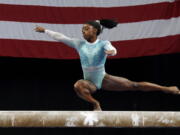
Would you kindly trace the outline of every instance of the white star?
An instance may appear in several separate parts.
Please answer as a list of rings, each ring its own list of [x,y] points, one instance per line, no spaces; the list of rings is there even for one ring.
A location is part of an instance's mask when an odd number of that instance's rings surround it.
[[[138,114],[134,113],[131,115],[132,121],[133,126],[139,126],[140,118]]]
[[[97,121],[98,123],[98,118],[96,114],[95,113],[87,112],[81,112],[81,115],[85,116],[84,123],[84,125],[93,126]]]

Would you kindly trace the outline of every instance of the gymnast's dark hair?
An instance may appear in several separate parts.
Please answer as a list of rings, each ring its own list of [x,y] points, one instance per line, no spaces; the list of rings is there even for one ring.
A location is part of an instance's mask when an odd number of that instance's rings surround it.
[[[95,28],[97,29],[97,36],[102,32],[104,28],[112,29],[113,28],[117,26],[118,22],[114,21],[116,20],[106,19],[100,19],[102,20],[90,21],[86,22],[86,24],[90,24],[91,25]]]

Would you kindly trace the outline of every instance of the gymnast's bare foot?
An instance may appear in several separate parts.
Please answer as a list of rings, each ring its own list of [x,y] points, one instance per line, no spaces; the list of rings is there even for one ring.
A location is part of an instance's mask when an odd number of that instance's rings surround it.
[[[178,87],[174,86],[170,86],[172,87],[169,87],[169,92],[173,94],[177,94],[180,95],[180,89],[179,91]]]
[[[94,110],[92,111],[102,111],[102,110],[99,104],[94,106]]]

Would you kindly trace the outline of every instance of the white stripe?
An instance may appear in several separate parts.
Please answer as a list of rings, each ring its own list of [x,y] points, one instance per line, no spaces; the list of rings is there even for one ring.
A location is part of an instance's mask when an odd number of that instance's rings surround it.
[[[132,6],[141,5],[157,3],[166,2],[173,2],[176,0],[0,0],[0,3],[3,4],[9,4],[24,5],[28,5],[47,6],[64,7],[115,7]]]
[[[110,30],[108,29],[104,29],[104,31],[100,37],[102,39],[112,41],[128,40],[139,39],[147,38],[160,37],[164,37],[166,36],[180,34],[180,17],[176,17],[178,18],[173,18],[166,20],[155,20],[130,23],[119,24],[116,28]],[[60,32],[70,37],[78,38],[82,39],[82,34],[81,32],[82,24],[55,24],[35,23],[14,22],[6,21],[0,21],[0,30],[1,30],[0,34],[0,38],[7,39],[15,39],[32,40],[53,41],[55,40],[53,40],[43,34],[35,32],[33,29],[34,29],[35,25],[38,25],[54,31]]]

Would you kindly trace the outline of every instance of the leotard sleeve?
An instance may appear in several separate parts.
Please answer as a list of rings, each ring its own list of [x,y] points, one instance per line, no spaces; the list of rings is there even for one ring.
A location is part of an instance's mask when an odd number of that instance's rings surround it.
[[[69,46],[70,47],[77,49],[78,49],[79,46],[81,41],[80,40],[68,37],[61,33],[57,32],[56,32],[49,30],[46,29],[45,32],[49,37],[53,38],[53,39],[63,43]]]
[[[104,48],[106,50],[114,50],[114,53],[110,56],[113,56],[117,54],[117,51],[115,47],[108,41],[106,41]]]

